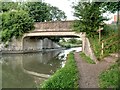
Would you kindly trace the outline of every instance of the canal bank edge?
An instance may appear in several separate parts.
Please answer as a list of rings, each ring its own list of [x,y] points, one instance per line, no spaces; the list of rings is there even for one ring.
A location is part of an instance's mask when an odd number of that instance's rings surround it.
[[[74,57],[74,53],[72,52],[69,54],[68,54],[66,63],[64,67],[56,71],[53,76],[51,76],[48,80],[44,81],[42,85],[40,85],[40,88],[79,88],[78,80],[79,80],[78,70],[76,64]]]

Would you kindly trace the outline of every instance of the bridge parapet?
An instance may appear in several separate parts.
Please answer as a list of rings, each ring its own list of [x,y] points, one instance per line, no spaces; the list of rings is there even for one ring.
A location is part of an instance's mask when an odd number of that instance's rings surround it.
[[[36,29],[33,31],[29,31],[34,33],[45,32],[71,32],[73,30],[71,29]]]
[[[72,23],[75,21],[56,21],[52,22],[36,22],[34,25],[36,30],[39,30],[37,29],[44,31],[52,31],[50,30],[55,31],[71,31],[72,29],[71,30],[72,26]]]

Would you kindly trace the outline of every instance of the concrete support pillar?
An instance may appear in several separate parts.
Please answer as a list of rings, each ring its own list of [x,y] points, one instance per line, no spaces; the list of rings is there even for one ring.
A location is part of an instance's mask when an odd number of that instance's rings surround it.
[[[86,37],[86,33],[83,33],[81,37],[82,39],[82,50],[84,53],[85,49],[85,45]]]
[[[21,40],[21,48],[19,49],[24,50],[24,35]]]

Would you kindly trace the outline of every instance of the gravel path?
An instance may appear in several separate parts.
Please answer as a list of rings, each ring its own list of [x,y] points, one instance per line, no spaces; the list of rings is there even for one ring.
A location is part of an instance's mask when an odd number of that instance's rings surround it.
[[[107,69],[108,69],[109,66],[114,62],[115,62],[116,58],[114,57],[110,57],[110,56],[104,59],[106,60],[99,62],[96,64],[89,64],[85,62],[85,61],[81,59],[80,55],[79,54],[81,53],[75,52],[75,54],[74,54],[77,65],[79,72],[80,78],[79,82],[80,88],[99,88],[98,83],[98,77],[101,72]]]

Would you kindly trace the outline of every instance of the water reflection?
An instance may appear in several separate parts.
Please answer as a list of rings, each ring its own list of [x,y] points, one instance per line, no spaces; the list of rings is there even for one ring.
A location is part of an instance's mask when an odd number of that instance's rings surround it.
[[[39,83],[46,79],[45,77],[44,79],[45,75],[48,76],[54,73],[57,69],[58,68],[60,68],[62,63],[60,62],[63,62],[56,57],[60,52],[61,51],[52,51],[50,52],[39,53],[21,54],[23,55],[19,54],[10,54],[2,55],[2,85],[4,87],[11,88],[16,87],[20,88],[23,87],[21,88],[35,87],[37,82],[39,82]]]
[[[59,50],[40,53],[36,53],[22,54],[10,54],[2,55],[2,59],[1,57],[0,61],[2,65],[2,87],[5,88],[34,88],[38,86],[51,75],[59,68],[63,67],[65,64],[65,59],[67,55],[70,51],[75,50],[73,49],[70,49],[66,50]],[[78,50],[78,49],[79,48],[75,49]]]

